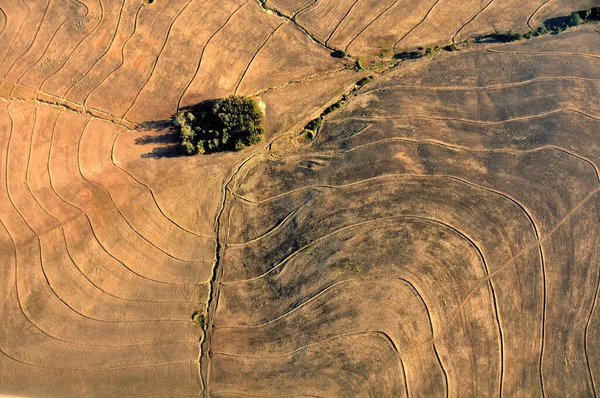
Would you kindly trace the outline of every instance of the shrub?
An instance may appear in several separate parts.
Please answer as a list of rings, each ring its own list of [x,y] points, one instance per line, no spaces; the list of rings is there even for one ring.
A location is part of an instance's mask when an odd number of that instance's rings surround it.
[[[195,111],[178,113],[175,117],[175,124],[179,126],[181,150],[187,155],[200,154],[229,150],[240,150],[249,145],[256,144],[262,140],[265,130],[262,126],[263,116],[261,111],[255,101],[249,97],[232,96],[218,101],[211,106],[199,106]]]
[[[314,131],[309,130],[305,129],[303,132],[303,134],[304,138],[308,141],[312,140],[314,137]]]
[[[428,57],[433,55],[434,51],[434,49],[430,47],[428,47],[425,51],[425,55],[428,56]]]

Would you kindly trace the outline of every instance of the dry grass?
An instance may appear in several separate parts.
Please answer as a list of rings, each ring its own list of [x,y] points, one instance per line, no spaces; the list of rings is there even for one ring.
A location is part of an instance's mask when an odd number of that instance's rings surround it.
[[[597,387],[598,341],[598,177],[598,32],[590,27],[515,44],[465,48],[462,52],[405,62],[381,75],[378,69],[355,73],[353,60],[330,57],[332,47],[369,59],[382,51],[445,43],[498,29],[520,29],[572,11],[572,2],[533,3],[470,1],[459,6],[449,1],[292,1],[284,0],[177,1],[55,2],[12,1],[0,6],[0,313],[0,395],[63,396],[290,395],[340,396],[537,395],[592,395]],[[234,93],[257,95],[266,107],[267,142],[244,151],[189,158],[179,156],[170,118],[179,108]],[[351,97],[345,107],[327,116],[317,136],[309,143],[298,134],[302,127],[371,73],[377,78]],[[206,313],[206,331],[191,318]]]

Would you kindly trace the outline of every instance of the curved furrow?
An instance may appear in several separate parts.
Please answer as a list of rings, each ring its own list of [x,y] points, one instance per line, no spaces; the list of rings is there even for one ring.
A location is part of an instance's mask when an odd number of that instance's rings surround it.
[[[345,14],[339,21],[328,37],[325,41],[325,45],[328,46],[328,42],[336,32],[340,26],[343,22],[348,16],[360,0],[355,0],[351,7],[349,9]]]
[[[529,17],[527,20],[527,24],[530,29],[535,29],[531,24],[532,19],[533,19],[538,12],[545,6],[553,0],[547,0],[539,6]]]
[[[85,211],[74,204],[69,202],[61,195],[57,192],[52,181],[50,170],[50,162],[52,147],[52,145],[50,145],[47,165],[50,187],[55,196],[59,198],[63,202],[74,209],[80,214],[84,216],[93,234],[95,239],[105,252],[112,258],[118,262],[124,267],[137,276],[146,280],[162,284],[176,286],[180,286],[185,285],[185,283],[177,282],[173,282],[160,280],[143,275],[135,271],[114,255],[102,244],[101,240],[98,236],[91,220]],[[58,118],[63,111],[60,111],[54,123],[52,131],[52,137],[54,134],[54,130],[58,121]],[[53,141],[53,138],[50,140]]]
[[[17,246],[15,241],[11,234],[2,220],[0,218],[0,223],[12,242],[13,248],[14,265],[15,271],[14,270],[15,277],[14,281],[16,302],[20,312],[27,323],[42,335],[51,340],[71,345],[85,347],[100,347],[122,348],[147,346],[148,343],[120,345],[98,344],[91,343],[89,342],[83,343],[67,340],[53,335],[47,332],[37,325],[26,312],[21,300],[18,287],[18,263]],[[151,345],[161,346],[161,345],[184,344],[186,343],[195,344],[195,342],[155,342]]]
[[[422,115],[399,116],[383,117],[374,116],[368,117],[364,117],[348,116],[347,119],[350,120],[368,121],[385,120],[417,119],[429,120],[448,121],[453,121],[471,124],[482,125],[498,125],[516,121],[529,120],[541,118],[552,115],[564,112],[573,112],[592,119],[600,121],[600,116],[592,115],[577,109],[569,108],[562,108],[538,114],[510,118],[498,121],[488,121],[467,119],[448,117],[441,117]]]
[[[578,56],[596,59],[600,59],[600,55],[594,54],[583,53],[571,52],[524,52],[516,51],[505,51],[499,50],[487,49],[486,51],[491,53],[506,54],[511,54],[531,56],[542,55],[566,56]]]
[[[180,97],[178,101],[177,108],[178,112],[181,107],[183,99],[187,93],[193,82],[196,78],[201,68],[205,53],[206,49],[213,39],[228,23],[236,14],[240,10],[248,3],[248,0],[245,0],[225,21],[209,38],[205,44],[203,48],[194,74],[192,78],[187,85]]]
[[[25,310],[19,293],[18,282],[18,263],[17,246],[15,241],[5,224],[0,219],[0,223],[13,244],[14,251],[15,281],[14,279],[16,301],[20,312],[25,320],[32,328],[36,330],[42,335],[52,341],[56,341],[65,344],[83,347],[96,347],[101,348],[103,347],[118,348],[148,347],[148,343],[129,344],[116,345],[110,344],[97,344],[89,342],[82,343],[75,341],[67,340],[51,334],[47,332],[35,323]],[[179,344],[197,344],[192,341],[174,341],[172,342],[153,342],[151,346],[159,346]]]
[[[315,240],[309,244],[299,249],[277,264],[274,268],[284,264],[297,254],[338,233],[355,227],[373,223],[377,223],[384,220],[403,219],[412,219],[421,220],[437,224],[454,232],[467,242],[477,253],[486,277],[489,277],[490,273],[486,260],[479,246],[467,235],[462,231],[451,225],[436,219],[422,216],[410,215],[404,216],[395,216],[371,219],[343,227]],[[354,277],[335,282],[324,288],[308,299],[292,309],[277,317],[261,324],[253,325],[221,326],[215,326],[214,329],[250,329],[261,328],[267,325],[272,324],[286,318],[292,314],[300,310],[327,293],[327,292],[344,284],[353,281],[402,280],[411,287],[422,302],[428,314],[431,314],[430,310],[421,294],[411,282],[404,278],[380,277]],[[499,376],[500,380],[499,386],[500,390],[500,397],[502,391],[503,373],[504,341],[501,324],[499,317],[497,298],[491,279],[488,279],[488,287],[492,296],[493,310],[498,330],[498,336],[500,348],[500,372]],[[442,364],[434,342],[433,347],[440,365],[445,376],[445,381],[446,395],[448,395],[448,376]],[[432,335],[435,335],[433,323],[429,315],[429,321],[432,333]],[[232,284],[240,281],[234,281],[232,282],[223,282],[223,284]],[[255,280],[263,276],[259,276],[248,280]],[[270,270],[263,275],[270,273]]]
[[[93,286],[105,294],[116,299],[129,302],[158,303],[170,302],[177,303],[185,303],[185,301],[174,301],[138,299],[134,299],[118,296],[107,291],[103,288],[99,286],[86,275],[77,264],[69,248],[67,236],[64,228],[60,220],[46,209],[41,203],[31,189],[29,182],[29,177],[30,165],[33,141],[33,135],[35,131],[35,123],[32,131],[32,136],[30,142],[30,148],[26,172],[27,189],[31,197],[36,203],[42,211],[55,220],[56,224],[49,230],[56,229],[60,229],[65,243],[65,250],[71,262],[81,275],[85,279]],[[36,112],[37,114],[37,107]]]
[[[316,245],[330,237],[344,231],[360,226],[385,220],[400,219],[417,219],[442,223],[441,221],[431,219],[426,217],[418,216],[411,216],[406,215],[402,216],[391,216],[366,220],[345,226],[330,232],[316,239],[291,253],[282,260],[273,266],[267,271],[262,274],[250,278],[238,280],[226,281],[220,282],[224,285],[246,283],[264,278],[266,277],[275,271],[283,267],[293,258],[302,252]],[[441,177],[443,176],[420,175],[406,175],[396,174],[385,176],[388,177],[396,177],[400,176],[413,177]],[[448,177],[461,182],[465,182],[460,179],[452,177]],[[374,179],[365,180],[360,182],[361,183],[380,178],[372,178]],[[443,224],[447,227],[452,229],[452,227],[446,224]],[[477,187],[474,183],[473,185]]]
[[[165,213],[162,208],[159,204],[154,192],[150,186],[142,182],[126,169],[120,166],[116,160],[114,155],[116,143],[122,132],[115,136],[115,138],[113,141],[111,152],[111,161],[113,165],[122,171],[138,184],[146,189],[150,194],[157,208],[164,218],[166,219],[177,228],[190,234],[200,238],[214,239],[214,236],[211,236],[197,233],[184,227],[179,224]]]
[[[136,347],[147,346],[147,344],[111,345],[107,344],[81,343],[67,340],[53,335],[40,328],[30,317],[23,306],[19,291],[18,282],[19,278],[18,265],[19,262],[17,250],[17,245],[12,235],[2,220],[0,218],[0,223],[6,232],[12,242],[14,258],[14,283],[16,303],[20,311],[27,323],[44,336],[52,340],[77,346],[106,347]],[[187,343],[189,342],[154,342],[157,346],[162,345]],[[13,126],[12,122],[12,118],[8,117],[11,124],[9,135],[12,135]],[[8,170],[7,168],[4,184],[8,183]],[[8,145],[7,147],[6,155],[7,157],[5,166],[8,166]],[[4,191],[8,192],[8,188],[7,184]],[[7,195],[6,199],[9,199]]]
[[[399,2],[401,0],[394,0],[390,6],[389,6],[382,12],[378,15],[370,22],[353,38],[350,41],[345,47],[345,51],[348,51],[349,48],[352,43],[360,36],[373,24]]]
[[[316,4],[318,0],[314,0],[311,4],[309,4],[303,8],[299,10],[292,16],[292,20],[296,21],[295,20],[296,16],[302,12],[306,10],[307,10],[312,7]],[[261,1],[263,0],[259,0]],[[266,4],[266,1],[265,2]]]
[[[333,336],[298,347],[290,351],[272,354],[254,355],[238,354],[215,351],[211,351],[211,355],[217,355],[242,358],[274,358],[284,356],[292,355],[296,353],[321,344],[351,336],[374,335],[383,339],[388,343],[396,354],[399,354],[396,344],[388,334],[382,331],[376,330],[366,330],[368,331],[351,332],[333,335]]]
[[[423,18],[397,41],[394,44],[392,48],[394,50],[392,51],[396,51],[396,46],[403,40],[418,27],[424,22],[434,9],[440,1],[441,0],[436,0],[434,4],[432,5]]]
[[[258,398],[264,398],[264,395],[259,395],[245,394],[236,392],[222,391],[220,390],[213,393],[220,397],[223,396],[241,397]],[[311,395],[273,395],[269,394],[269,398],[327,398],[323,396]]]
[[[234,243],[225,243],[225,247],[239,247],[254,243],[268,237],[276,232],[283,226],[303,208],[310,202],[306,202],[291,212],[285,217],[270,228],[265,232],[259,235],[244,242]]]
[[[191,4],[193,0],[189,0],[185,5],[179,12],[170,24],[168,29],[162,46],[152,66],[150,73],[140,89],[139,89],[132,102],[121,117],[121,120],[125,119],[130,110],[132,109],[140,95],[152,77],[160,58],[169,39],[172,27],[187,8]]]
[[[133,232],[157,250],[167,256],[175,260],[192,263],[206,261],[204,260],[185,259],[174,255],[163,249],[146,237],[133,226],[119,208],[108,188],[101,182],[86,177],[81,169],[80,155],[81,141],[91,119],[88,120],[79,139],[77,155],[78,153],[78,170],[80,175],[83,179],[91,184],[102,188],[106,193],[110,201],[112,206],[118,213],[123,220]],[[80,208],[83,213],[85,211]]]
[[[133,232],[160,252],[164,254],[168,257],[178,261],[193,263],[196,262],[204,262],[209,260],[183,259],[173,255],[164,250],[147,238],[135,228],[131,224],[118,207],[107,187],[101,182],[89,179],[84,175],[81,168],[80,155],[81,140],[90,120],[88,120],[79,139],[78,146],[78,172],[83,179],[93,185],[95,184],[105,191],[110,202],[121,218]],[[85,213],[84,209],[74,206],[84,213]]]
[[[35,42],[40,30],[42,26],[51,2],[52,2],[52,0],[48,0],[44,13],[38,27],[37,26],[36,32],[33,39],[30,44],[25,51],[16,58],[11,65],[8,70],[4,75],[3,78],[6,78],[10,73],[17,62],[27,53],[28,53],[31,48]]]
[[[322,290],[308,300],[302,303],[290,311],[272,320],[259,325],[224,327],[215,327],[215,329],[247,329],[260,328],[283,319],[289,315],[321,297],[327,292],[344,284],[354,281],[362,281],[366,282],[371,281],[400,281],[407,285],[415,293],[422,305],[427,315],[431,336],[435,336],[435,332],[429,307],[421,294],[411,281],[404,278],[396,277],[355,277],[336,282]],[[368,334],[379,334],[386,338],[396,353],[400,356],[400,351],[397,345],[389,334],[380,330],[365,330],[367,331],[352,332],[337,334],[325,339],[303,345],[290,351],[268,355],[250,355],[216,352],[212,353],[243,358],[261,358],[278,357],[292,354],[312,346],[344,336]],[[444,381],[446,396],[448,396],[448,376],[439,356],[434,342],[432,346],[439,366],[444,377]],[[382,369],[383,372],[387,367],[387,363]]]
[[[26,16],[22,19],[17,30],[16,35],[15,35],[6,49],[5,56],[0,64],[0,68],[3,66],[6,61],[6,56],[10,53],[17,38],[18,37],[20,36],[21,30],[31,12],[31,10],[27,4],[24,0],[21,0],[21,3],[27,8],[27,12]]]
[[[25,70],[16,81],[17,85],[11,90],[11,96],[16,88],[17,88],[23,78],[32,68],[36,66],[39,61],[43,58],[50,47],[53,41],[58,33],[65,24],[72,19],[75,19],[79,17],[72,17],[70,18],[66,18],[58,27],[52,35],[51,35],[45,48],[41,55],[28,67]],[[85,16],[87,16],[89,12],[89,8],[85,4],[78,0],[74,0],[81,4],[86,8],[86,12]],[[10,73],[10,69],[9,71],[6,76]]]
[[[487,283],[487,281],[505,269],[513,263],[513,261],[525,254],[527,252],[536,248],[544,243],[554,235],[559,228],[563,225],[586,204],[595,196],[600,192],[600,186],[592,191],[577,205],[570,210],[555,226],[548,234],[537,242],[526,246],[515,255],[494,271],[488,277],[481,280],[478,285],[472,289],[451,319],[447,326],[446,330],[441,333],[436,339],[437,340],[443,337],[453,323],[457,321],[458,317],[467,303],[476,291]]]
[[[514,149],[473,148],[465,146],[453,144],[437,140],[425,139],[416,139],[400,137],[393,137],[370,142],[365,144],[361,144],[344,151],[343,154],[348,153],[361,148],[381,143],[398,141],[402,142],[418,144],[426,144],[435,145],[453,150],[457,150],[471,152],[494,153],[522,154],[533,153],[546,150],[555,150],[564,153],[569,156],[573,157],[586,163],[593,169],[599,184],[600,184],[600,170],[596,164],[589,159],[583,156],[566,149],[553,145],[543,145],[537,148],[520,150]],[[270,200],[269,198],[258,203]],[[251,201],[244,199],[245,203]],[[256,204],[257,202],[250,202]],[[354,136],[346,138],[348,139]]]
[[[8,19],[6,14],[4,10],[0,6],[0,13],[2,13],[4,21],[4,23],[1,30],[0,31],[0,36],[4,33],[4,29],[5,30],[8,23]]]
[[[588,371],[592,386],[592,390],[594,394],[594,397],[597,397],[597,393],[596,386],[594,378],[594,374],[592,370],[589,358],[588,349],[588,332],[592,319],[595,309],[596,309],[600,287],[600,271],[599,269],[597,282],[591,309],[584,329],[584,350],[586,358],[586,362]]]
[[[112,367],[90,368],[74,368],[51,366],[45,366],[26,362],[18,359],[8,354],[2,349],[0,347],[0,353],[1,353],[8,358],[23,365],[30,366],[36,368],[50,370],[56,370],[75,371],[88,372],[109,371],[131,369],[147,368],[168,366],[176,364],[185,363],[189,363],[189,361],[178,361],[162,363],[151,364],[130,366]]]
[[[76,52],[80,45],[100,27],[104,18],[104,6],[102,0],[98,0],[101,10],[101,15],[99,20],[96,26],[92,29],[83,37],[69,54],[67,57],[68,60]],[[45,78],[40,85],[39,90],[43,92],[43,87],[47,81],[61,70],[65,66],[66,62],[62,66]]]
[[[452,43],[455,43],[455,39],[460,33],[463,29],[471,23],[490,6],[494,1],[495,0],[490,0],[481,10],[474,15],[471,19],[458,29],[456,33],[452,36]]]
[[[408,379],[406,373],[405,364],[404,366],[404,362],[401,357],[400,360],[402,371],[405,386],[405,390],[406,398],[408,398],[410,397],[409,393],[408,384]]]
[[[505,193],[478,185],[454,176],[444,176],[461,182],[503,197],[517,206],[527,217],[532,227],[535,236],[536,242],[540,242],[538,228],[533,218],[525,206],[515,199]],[[545,264],[543,252],[540,244],[536,243],[536,244],[540,258],[543,275],[543,289],[544,293],[543,297],[542,330],[544,330],[546,305],[546,287]],[[501,324],[498,313],[497,302],[495,292],[492,294],[494,298],[494,303],[496,316],[496,320],[499,330],[501,345],[503,339],[502,335]],[[493,291],[493,286],[491,283],[491,275],[486,265],[487,278],[490,282],[488,285]],[[279,264],[274,267],[276,267],[289,260],[289,257],[294,256],[295,252]],[[233,281],[231,282],[223,282],[224,284],[235,283],[240,281]],[[503,347],[501,347],[501,358],[503,358]],[[272,269],[263,274],[264,275],[271,273]],[[300,189],[308,189],[307,187],[299,188]],[[387,177],[385,176],[375,177],[378,178]],[[503,369],[503,363],[501,363],[501,369]],[[484,256],[481,252],[480,256]],[[502,386],[502,382],[501,380],[500,386]],[[350,184],[355,184],[355,182]],[[304,248],[299,249],[303,250]]]
[[[128,0],[123,0],[123,2],[121,5],[119,14],[114,34],[105,50],[102,55],[95,60],[91,65],[89,69],[84,73],[82,73],[81,77],[77,80],[79,81],[83,80],[93,69],[99,61],[103,59],[107,55],[115,40],[120,26],[123,12],[125,3]],[[74,82],[65,93],[62,97],[61,102],[64,101],[72,89],[76,86],[77,82]]]
[[[183,319],[169,320],[171,319],[145,320],[106,320],[92,317],[82,313],[76,309],[70,304],[55,290],[45,269],[42,257],[43,250],[40,236],[34,227],[30,223],[14,201],[11,194],[9,186],[9,170],[8,165],[10,152],[10,148],[12,136],[12,128],[8,141],[8,146],[6,164],[6,191],[9,200],[14,209],[19,215],[27,227],[35,237],[38,243],[39,255],[39,261],[42,273],[46,284],[55,297],[74,313],[84,318],[94,321],[106,323],[134,323],[156,321],[161,322],[165,321],[172,322],[183,322],[188,323],[188,321]],[[10,114],[10,106],[7,107],[12,127],[13,121],[12,117]],[[78,269],[74,262],[75,267]]]
[[[530,153],[550,149],[562,152],[587,163],[592,167],[600,185],[600,175],[597,166],[590,160],[576,153],[554,145],[544,145],[540,147],[529,150],[489,149],[477,149],[449,143],[437,140],[394,137],[356,146],[345,151],[344,153],[350,152],[359,148],[371,145],[376,143],[398,141],[417,144],[422,143],[436,145],[453,150],[458,150],[472,152],[488,152],[517,154]],[[396,174],[386,174],[369,178],[369,179],[355,181],[339,185],[317,184],[299,187],[273,196],[258,200],[249,199],[242,196],[231,190],[232,195],[243,202],[248,205],[259,205],[279,199],[297,192],[308,190],[337,189],[360,184],[377,179],[388,178],[399,176],[408,176],[407,174],[400,173]],[[464,180],[467,182],[483,189],[490,189]],[[506,195],[505,193],[498,191],[494,191],[501,195]],[[449,174],[448,178],[458,178]],[[517,202],[513,197],[510,199]],[[439,177],[445,176],[443,175],[436,175]]]
[[[393,84],[387,85],[385,89],[381,88],[375,88],[360,92],[364,95],[381,92],[385,90],[393,88],[418,90],[427,91],[475,91],[480,90],[484,91],[497,90],[501,90],[507,88],[526,86],[530,84],[542,81],[569,80],[581,80],[585,82],[600,82],[600,79],[576,76],[542,76],[516,82],[492,84],[484,86],[433,86],[413,85]]]
[[[421,293],[412,282],[406,279],[402,278],[402,280],[408,284],[412,289],[416,295],[421,301],[425,309],[427,314],[432,337],[435,336],[435,331],[433,323],[431,316],[431,311],[424,298]],[[435,342],[433,342],[432,347],[436,357],[436,359],[444,376],[444,386],[446,398],[448,398],[449,392],[449,383],[447,371],[444,367],[438,352]],[[404,365],[401,357],[400,359],[402,366],[403,374],[405,382],[407,398],[409,397],[408,392],[407,380]],[[472,242],[471,243],[476,247],[478,252],[480,252],[479,248]],[[440,222],[440,225],[447,226],[446,224]]]
[[[87,102],[91,94],[99,87],[123,65],[124,61],[124,51],[127,44],[131,38],[132,38],[136,31],[140,13],[144,6],[142,2],[139,7],[135,15],[134,20],[134,24],[133,29],[131,33],[124,42],[121,51],[121,59],[118,66],[117,66],[108,74],[97,84],[89,91],[84,99],[83,104],[84,108],[88,107],[87,106]]]
[[[235,95],[237,95],[239,89],[253,62],[260,52],[275,34],[286,22],[281,23],[278,27],[276,27],[274,31],[270,34],[268,36],[260,46],[252,57],[245,69],[235,89],[234,94]]]

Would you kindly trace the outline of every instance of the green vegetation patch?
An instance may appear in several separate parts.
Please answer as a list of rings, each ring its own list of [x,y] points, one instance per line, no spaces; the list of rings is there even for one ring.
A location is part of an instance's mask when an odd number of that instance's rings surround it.
[[[223,151],[237,151],[249,146],[260,142],[264,138],[265,130],[262,126],[263,120],[263,115],[254,99],[249,97],[232,96],[213,102],[199,105],[186,112],[181,112],[176,115],[175,122],[179,128],[180,136],[180,145],[182,152],[188,155],[202,154]]]
[[[356,83],[357,86],[360,87],[361,87],[367,84],[372,81],[374,77],[373,76],[369,76],[364,78],[363,78],[357,82]]]

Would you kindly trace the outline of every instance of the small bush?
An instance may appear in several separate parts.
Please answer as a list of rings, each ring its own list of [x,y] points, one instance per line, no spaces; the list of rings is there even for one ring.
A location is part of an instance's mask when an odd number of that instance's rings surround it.
[[[338,58],[344,58],[349,56],[349,55],[346,51],[342,50],[336,50],[332,52],[329,54],[333,57]]]
[[[311,141],[314,137],[314,131],[309,130],[305,129],[303,132],[303,136],[307,141]]]
[[[434,51],[434,49],[430,47],[428,47],[425,51],[425,55],[429,57],[433,55]]]

